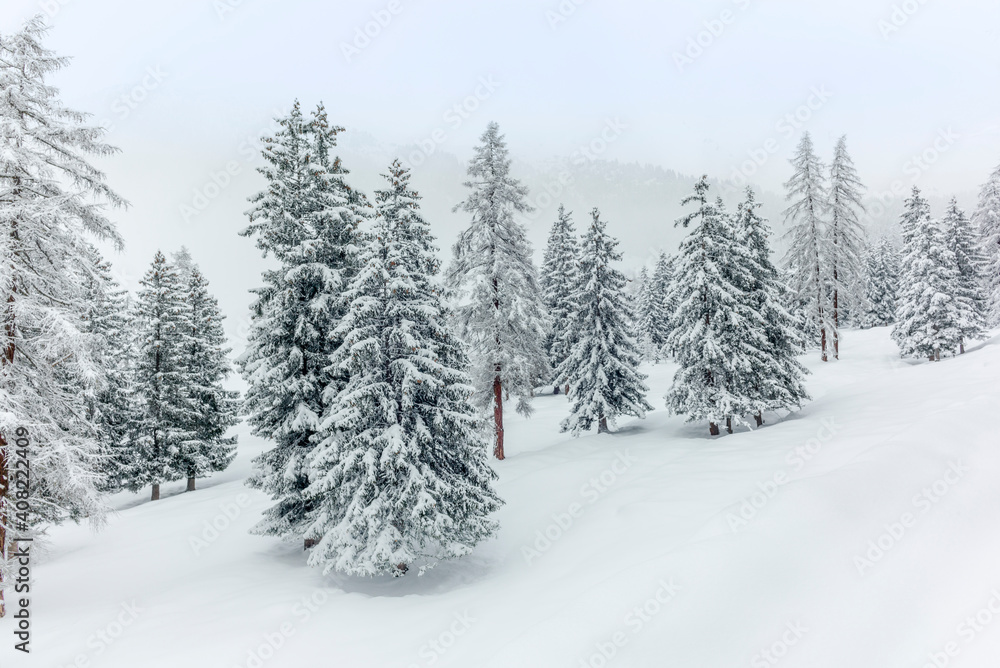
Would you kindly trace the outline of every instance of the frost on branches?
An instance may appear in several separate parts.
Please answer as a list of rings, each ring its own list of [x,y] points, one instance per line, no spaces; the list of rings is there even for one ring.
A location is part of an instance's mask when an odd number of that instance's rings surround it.
[[[579,307],[572,320],[572,326],[581,336],[555,374],[568,380],[572,405],[571,415],[561,423],[562,430],[572,432],[576,436],[597,424],[599,432],[607,432],[618,416],[628,414],[642,419],[652,407],[644,400],[648,389],[644,383],[645,376],[637,371],[641,360],[637,346],[631,335],[632,314],[624,292],[627,281],[623,273],[613,267],[613,263],[621,260],[621,253],[616,250],[618,242],[606,233],[606,223],[601,220],[598,209],[592,211],[592,224],[582,238],[580,253],[580,270],[581,286],[575,300]]]
[[[469,180],[465,184],[472,192],[455,208],[471,214],[471,223],[460,235],[453,249],[454,259],[448,271],[448,282],[455,289],[456,313],[460,335],[470,348],[473,386],[476,390],[476,403],[486,411],[492,410],[494,426],[494,454],[499,459],[504,459],[503,402],[507,395],[518,396],[517,412],[530,415],[530,396],[536,383],[550,374],[544,343],[548,324],[536,270],[531,258],[532,253],[525,230],[515,217],[532,210],[526,201],[527,189],[510,175],[510,161],[505,141],[496,123],[491,123],[483,135],[468,169]]]
[[[973,221],[978,230],[981,241],[984,246],[987,265],[985,281],[989,308],[987,315],[988,324],[992,326],[1000,325],[1000,165],[991,174],[988,180],[981,188],[978,205]]]
[[[376,191],[376,222],[360,259],[360,268],[345,293],[351,305],[336,330],[342,341],[332,361],[351,380],[333,397],[321,431],[323,437],[309,459],[313,482],[306,492],[315,509],[305,537],[316,542],[308,563],[352,575],[403,574],[417,564],[423,570],[441,559],[468,554],[476,544],[492,535],[497,526],[489,517],[500,503],[492,488],[494,478],[477,413],[470,401],[473,391],[465,371],[466,359],[447,325],[440,289],[433,280],[438,272],[432,236],[419,211],[418,196],[409,186],[409,172],[396,160],[389,169],[387,190]]]

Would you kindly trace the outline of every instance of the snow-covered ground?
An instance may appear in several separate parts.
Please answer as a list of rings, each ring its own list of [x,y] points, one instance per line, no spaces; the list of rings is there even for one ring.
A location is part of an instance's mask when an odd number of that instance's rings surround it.
[[[53,530],[51,552],[35,566],[32,656],[15,656],[8,626],[0,650],[0,665],[97,668],[422,667],[556,667],[601,666],[877,668],[943,666],[994,667],[1000,656],[1000,438],[994,423],[1000,412],[1000,338],[939,364],[901,362],[884,329],[845,334],[843,361],[824,365],[809,355],[811,403],[791,417],[768,416],[766,428],[710,439],[706,424],[689,424],[659,408],[644,421],[626,420],[613,435],[571,438],[557,431],[567,406],[564,396],[539,396],[533,419],[509,418],[506,462],[498,463],[501,535],[468,558],[445,564],[421,577],[365,580],[326,576],[306,566],[301,547],[247,534],[269,499],[243,485],[251,459],[264,445],[242,432],[240,458],[228,472],[201,483],[197,493],[183,493],[184,482],[167,487],[164,500],[148,504],[144,495],[115,497],[118,512],[100,534],[74,525]],[[660,407],[674,367],[648,367],[651,403]]]

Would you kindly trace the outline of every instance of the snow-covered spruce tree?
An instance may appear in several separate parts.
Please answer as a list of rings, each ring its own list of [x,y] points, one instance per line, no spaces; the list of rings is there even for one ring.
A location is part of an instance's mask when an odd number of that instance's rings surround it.
[[[956,295],[959,276],[955,255],[948,246],[947,232],[941,222],[931,217],[929,206],[914,186],[912,196],[906,200],[902,226],[904,242],[901,283],[902,287],[898,299],[896,323],[891,336],[899,347],[903,357],[925,357],[933,361],[939,361],[942,355],[953,353],[961,344],[961,316]]]
[[[477,404],[487,411],[492,410],[494,429],[494,454],[499,459],[504,459],[503,403],[506,394],[518,395],[517,411],[528,416],[531,411],[529,399],[536,381],[549,375],[550,369],[544,347],[544,336],[548,326],[537,275],[525,229],[515,217],[532,210],[526,201],[527,189],[511,176],[508,149],[496,123],[490,123],[468,167],[470,195],[455,208],[471,214],[471,224],[460,235],[453,249],[454,259],[446,276],[455,293],[455,312],[461,338],[469,345]]]
[[[190,307],[186,301],[182,276],[159,250],[141,282],[132,319],[132,326],[137,340],[134,368],[134,390],[141,407],[133,455],[134,468],[130,488],[135,490],[148,485],[152,486],[151,500],[159,500],[161,483],[179,479],[182,474],[174,465],[182,444],[191,437],[192,409],[187,396],[186,355],[191,343]]]
[[[745,290],[751,277],[738,275],[747,263],[733,261],[733,252],[748,252],[735,242],[736,232],[720,203],[709,203],[707,197],[709,186],[705,175],[695,186],[694,193],[682,200],[682,205],[694,203],[699,207],[676,222],[683,227],[693,226],[691,233],[682,241],[673,295],[678,305],[668,343],[679,366],[670,389],[665,397],[667,407],[675,414],[688,416],[688,421],[708,420],[711,435],[720,434],[719,425],[724,420],[731,429],[732,418],[751,413],[755,408],[750,399],[748,381],[756,361],[745,357],[746,340],[750,331],[743,319],[747,315]]]
[[[656,358],[657,363],[661,357],[673,355],[666,345],[672,326],[672,313],[676,305],[672,300],[671,291],[676,271],[676,258],[661,251],[651,278],[651,298],[653,338],[654,343],[657,347]]]
[[[416,564],[423,570],[441,559],[468,554],[477,543],[493,535],[497,525],[489,517],[500,503],[492,488],[494,478],[477,412],[469,400],[473,391],[464,368],[454,365],[459,347],[447,325],[440,291],[434,280],[438,272],[432,235],[419,210],[419,195],[409,187],[410,173],[396,160],[389,169],[387,190],[376,191],[377,218],[360,259],[361,267],[345,294],[351,305],[337,329],[344,339],[332,358],[350,380],[331,402],[321,441],[310,457],[312,484],[306,492],[317,508],[305,537],[317,541],[308,563],[352,575],[404,574]]]
[[[235,457],[237,437],[225,437],[227,430],[238,422],[238,393],[224,389],[223,384],[232,371],[228,356],[231,351],[226,345],[226,337],[222,325],[223,317],[216,298],[208,292],[208,282],[183,248],[176,261],[180,268],[181,284],[188,310],[189,335],[182,350],[185,380],[184,384],[190,422],[186,427],[187,439],[180,444],[172,466],[187,478],[187,491],[194,491],[196,478],[227,469]]]
[[[655,299],[655,292],[652,280],[646,267],[642,267],[636,279],[637,287],[634,301],[635,339],[644,359],[658,364],[663,344],[657,345],[655,342],[658,331],[656,327],[656,312],[658,303]]]
[[[556,369],[567,357],[578,335],[569,322],[577,309],[574,298],[578,285],[578,244],[571,214],[560,204],[557,221],[552,226],[544,255],[540,281],[546,306],[550,320],[550,325],[545,341],[545,346],[551,368]],[[559,393],[559,385],[566,380],[554,376],[555,393]]]
[[[754,329],[741,343],[756,346],[758,351],[748,351],[746,356],[757,359],[757,366],[750,373],[752,405],[757,426],[763,425],[763,411],[788,410],[799,407],[808,396],[803,384],[803,378],[807,371],[799,362],[796,355],[801,346],[795,320],[784,306],[788,301],[788,294],[777,269],[772,262],[769,242],[770,230],[766,220],[756,212],[761,206],[756,200],[752,188],[747,187],[744,201],[740,203],[735,217],[736,243],[746,248],[749,262],[745,275],[749,275],[750,282],[746,289],[746,309],[743,321]],[[738,260],[746,257],[741,253],[735,253],[734,258]]]
[[[836,143],[834,157],[831,167],[828,198],[829,221],[826,244],[829,279],[828,289],[832,292],[832,316],[833,326],[831,330],[834,358],[839,360],[839,329],[843,321],[842,313],[846,305],[852,312],[860,300],[856,294],[864,269],[864,231],[859,219],[859,213],[865,211],[861,199],[864,189],[846,146],[846,136],[842,136]]]
[[[795,170],[791,179],[785,185],[786,199],[793,202],[784,212],[790,243],[785,259],[785,265],[792,271],[790,288],[801,298],[808,300],[809,327],[819,333],[822,361],[828,360],[828,337],[835,327],[830,314],[828,237],[824,220],[829,200],[825,184],[823,164],[815,154],[810,134],[804,133],[791,162]]]
[[[91,246],[87,249],[91,256],[92,274],[80,276],[84,294],[81,332],[90,339],[91,354],[97,365],[104,373],[103,381],[85,390],[87,418],[97,425],[97,438],[101,446],[99,490],[109,492],[115,492],[131,487],[137,460],[133,446],[138,435],[136,428],[140,420],[140,405],[132,388],[132,365],[135,355],[131,326],[128,295],[113,276],[110,263],[104,260],[97,249]]]
[[[894,323],[899,285],[900,264],[899,253],[888,238],[882,237],[869,248],[866,258],[866,272],[864,302],[866,310],[860,323],[866,328],[887,326]]]
[[[99,386],[103,371],[91,355],[90,340],[80,332],[83,311],[81,277],[93,274],[92,258],[84,251],[89,241],[102,240],[121,247],[121,239],[106,215],[107,205],[118,207],[125,203],[107,184],[104,174],[87,162],[93,157],[106,157],[117,151],[103,141],[103,129],[86,125],[86,115],[65,107],[47,80],[67,63],[42,45],[46,28],[41,18],[34,18],[14,35],[0,35],[0,254],[0,302],[4,304],[0,332],[0,492],[0,616],[3,589],[10,573],[6,557],[15,523],[8,483],[18,429],[26,429],[31,443],[30,526],[17,533],[30,538],[40,525],[87,517],[99,523],[105,510],[97,488],[100,444],[95,437],[96,426],[88,420],[85,402],[86,389]]]
[[[606,225],[596,208],[592,212],[592,224],[582,238],[580,253],[581,288],[576,297],[579,307],[571,322],[581,336],[556,374],[569,380],[572,405],[571,414],[561,424],[562,431],[569,431],[576,436],[597,424],[599,433],[608,432],[618,416],[627,415],[644,418],[646,411],[653,410],[645,398],[648,389],[644,383],[645,376],[639,372],[640,353],[631,333],[633,317],[625,297],[626,276],[612,266],[622,258],[617,241],[606,232]]]
[[[324,393],[336,393],[346,381],[337,370],[330,367],[330,356],[339,343],[332,335],[347,307],[341,294],[355,270],[356,234],[366,204],[362,195],[344,182],[346,171],[331,153],[341,128],[329,125],[322,106],[307,121],[296,101],[289,115],[277,120],[282,129],[264,140],[264,165],[257,170],[267,179],[267,189],[251,198],[250,223],[240,234],[253,238],[264,256],[271,256],[278,266],[263,273],[264,287],[257,288],[247,349],[236,362],[248,386],[243,405],[255,434],[272,442],[274,446],[257,457],[248,484],[267,493],[277,502],[251,531],[291,539],[301,538],[312,512],[312,501],[302,494],[309,484],[308,461],[324,411]]]
[[[954,254],[958,275],[955,294],[959,313],[960,353],[964,354],[966,341],[980,338],[986,333],[988,306],[985,290],[986,275],[988,262],[980,245],[980,240],[964,211],[958,205],[957,199],[953,198],[950,202],[942,223],[949,248]]]
[[[1000,165],[992,173],[980,192],[978,206],[973,218],[985,250],[987,265],[986,287],[989,310],[987,316],[987,323],[991,326],[1000,325]]]

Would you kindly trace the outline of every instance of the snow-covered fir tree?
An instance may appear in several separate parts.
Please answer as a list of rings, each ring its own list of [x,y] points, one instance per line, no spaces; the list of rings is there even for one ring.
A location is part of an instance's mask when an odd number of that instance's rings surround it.
[[[898,297],[896,320],[891,336],[899,347],[903,357],[924,357],[934,361],[957,350],[961,342],[961,315],[956,297],[959,275],[955,254],[949,249],[947,232],[940,220],[932,218],[927,201],[922,197],[918,188],[914,187],[910,198],[905,201],[902,228],[904,243],[901,277],[902,288]]]
[[[581,287],[576,297],[578,308],[571,323],[581,336],[556,374],[568,380],[572,405],[571,414],[561,424],[561,428],[576,435],[589,430],[596,424],[599,432],[607,432],[620,415],[629,415],[641,418],[652,408],[644,398],[648,390],[644,382],[645,376],[637,370],[641,360],[637,345],[632,336],[633,317],[625,297],[626,276],[612,265],[622,259],[617,240],[607,234],[606,225],[596,208],[592,212],[592,224],[582,238],[580,253]]]
[[[753,401],[751,375],[761,360],[748,356],[755,347],[747,341],[753,335],[757,347],[763,347],[763,326],[749,327],[748,320],[761,318],[749,311],[746,292],[752,281],[747,272],[749,252],[745,246],[734,242],[738,233],[719,202],[709,203],[707,197],[709,186],[706,175],[695,186],[694,193],[683,200],[681,205],[696,204],[698,208],[676,222],[683,227],[693,226],[691,233],[682,241],[673,293],[678,305],[668,343],[679,366],[665,400],[672,413],[687,416],[689,421],[708,420],[711,435],[720,434],[719,425],[724,421],[731,430],[733,418],[742,423],[741,416],[756,412],[757,408]],[[745,256],[737,261],[736,253]]]
[[[743,321],[755,329],[741,343],[758,348],[745,353],[748,358],[758,360],[750,374],[750,387],[751,407],[757,426],[763,425],[763,411],[790,410],[801,406],[802,401],[809,398],[802,381],[807,372],[796,357],[801,345],[794,316],[786,310],[788,295],[779,272],[772,262],[769,240],[770,230],[767,221],[757,213],[760,206],[751,187],[745,190],[745,200],[739,204],[734,223],[737,235],[736,242],[747,250],[747,254],[735,253],[733,258],[748,261],[746,271],[737,275],[748,275],[751,281],[745,288],[746,311]]]
[[[676,270],[676,257],[661,251],[659,255],[651,279],[651,308],[652,314],[650,325],[653,330],[653,341],[656,348],[656,363],[663,357],[671,355],[671,351],[667,349],[667,340],[672,327],[672,315],[676,305],[671,296]]]
[[[550,366],[554,371],[565,360],[578,337],[578,333],[571,326],[571,319],[577,308],[574,298],[578,285],[578,244],[571,214],[560,204],[557,220],[552,225],[543,259],[540,281],[551,324],[545,340]],[[559,392],[559,386],[566,380],[554,376],[555,392]]]
[[[331,402],[321,442],[310,457],[312,483],[307,492],[317,508],[305,536],[317,542],[308,563],[352,575],[403,574],[416,565],[422,570],[441,559],[468,554],[476,544],[494,534],[496,523],[489,518],[500,502],[492,488],[494,478],[478,413],[470,401],[473,392],[458,342],[448,328],[441,293],[434,280],[438,272],[432,236],[419,211],[419,196],[409,187],[409,172],[396,160],[386,175],[387,189],[375,192],[377,217],[360,259],[360,269],[345,293],[351,305],[338,327],[343,341],[332,359],[350,380]]]
[[[222,323],[224,317],[214,296],[209,293],[207,281],[184,248],[175,261],[179,269],[181,280],[180,288],[187,303],[189,333],[182,352],[183,357],[185,394],[190,422],[186,425],[187,437],[180,445],[172,466],[187,478],[187,490],[194,491],[197,477],[225,470],[235,458],[237,437],[226,437],[227,430],[238,422],[238,393],[224,388],[223,384],[232,371],[228,356],[231,351],[226,345],[226,338]]]
[[[829,222],[825,247],[827,257],[833,326],[831,330],[833,353],[835,359],[839,359],[839,330],[844,320],[843,315],[845,311],[854,309],[859,299],[856,293],[864,270],[864,231],[858,215],[865,210],[861,200],[864,189],[846,146],[846,136],[842,136],[836,143],[834,157],[831,167],[828,198]]]
[[[991,174],[981,189],[977,209],[973,217],[973,221],[977,228],[984,248],[987,262],[985,284],[988,302],[987,323],[991,326],[1000,325],[1000,165]]]
[[[658,363],[662,349],[662,342],[658,346],[655,341],[658,334],[655,324],[656,320],[657,301],[655,299],[655,292],[652,280],[645,265],[640,270],[635,280],[637,285],[634,300],[635,338],[643,359]]]
[[[980,240],[965,212],[959,207],[957,199],[953,198],[950,202],[942,222],[948,246],[954,255],[958,274],[954,296],[956,300],[959,313],[960,353],[964,353],[966,341],[980,338],[986,333],[988,305],[985,289],[988,262],[981,247]]]
[[[324,394],[335,395],[347,380],[328,361],[339,342],[332,336],[346,308],[342,293],[354,273],[357,229],[367,204],[362,194],[345,183],[346,170],[332,153],[340,127],[329,125],[322,105],[306,120],[297,101],[288,116],[277,120],[282,129],[264,140],[264,165],[257,170],[268,180],[266,189],[253,197],[248,226],[240,234],[254,238],[263,255],[272,257],[278,266],[263,273],[264,286],[256,289],[247,348],[237,362],[248,387],[243,404],[254,434],[270,441],[274,446],[257,457],[248,484],[269,494],[276,502],[252,531],[292,539],[301,537],[312,512],[312,501],[302,495],[309,484],[308,462],[325,408]]]
[[[894,323],[899,286],[900,260],[898,251],[887,237],[882,237],[869,248],[866,257],[866,270],[864,300],[865,311],[860,324],[866,328],[887,326]]]
[[[140,282],[132,324],[137,341],[134,368],[134,390],[141,406],[132,460],[134,464],[129,488],[135,490],[148,485],[152,487],[151,500],[159,500],[161,483],[179,479],[182,475],[174,465],[182,444],[191,438],[190,427],[194,417],[187,396],[186,356],[191,344],[191,329],[190,308],[185,299],[183,280],[177,269],[158,250],[150,268]]]
[[[27,430],[32,444],[30,522],[18,535],[31,537],[40,525],[87,518],[100,523],[105,509],[98,490],[100,445],[85,405],[88,392],[102,383],[103,372],[90,347],[92,340],[81,332],[85,293],[81,277],[94,275],[92,256],[85,250],[91,241],[101,240],[120,247],[122,240],[106,215],[108,206],[117,207],[125,203],[108,185],[104,174],[88,161],[114,154],[117,150],[104,142],[102,128],[88,125],[86,115],[64,106],[50,80],[67,62],[43,46],[46,28],[40,16],[27,22],[19,32],[0,36],[0,216],[0,300],[4,305],[0,331],[0,479],[13,480],[9,468],[19,427]],[[6,485],[0,499],[0,597],[9,579],[7,550],[16,519]]]
[[[784,213],[790,243],[785,259],[785,266],[791,270],[791,290],[809,303],[806,312],[810,328],[818,332],[823,362],[828,360],[828,340],[835,327],[830,314],[830,285],[827,272],[829,267],[828,238],[824,217],[827,211],[829,199],[825,181],[823,164],[816,155],[809,133],[804,133],[791,162],[795,173],[785,185],[786,197],[791,203]]]
[[[494,454],[499,459],[504,459],[503,402],[507,395],[518,396],[517,411],[530,415],[530,397],[536,382],[551,374],[543,342],[548,324],[530,244],[517,215],[532,211],[526,200],[527,189],[510,174],[510,160],[506,143],[496,123],[490,123],[483,135],[468,168],[470,179],[464,184],[472,192],[455,208],[471,215],[470,225],[460,235],[453,249],[454,259],[446,277],[455,292],[455,310],[461,337],[469,346],[477,405],[492,413],[494,429]]]

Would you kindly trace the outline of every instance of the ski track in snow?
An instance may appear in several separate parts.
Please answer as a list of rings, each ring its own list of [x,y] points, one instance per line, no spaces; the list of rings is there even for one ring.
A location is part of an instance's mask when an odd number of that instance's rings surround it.
[[[573,438],[557,430],[569,408],[563,395],[536,397],[534,418],[508,417],[506,462],[498,463],[501,534],[465,559],[444,563],[421,577],[361,579],[322,574],[306,566],[300,546],[247,534],[270,499],[242,485],[252,459],[265,445],[240,426],[240,456],[232,467],[186,494],[183,480],[165,487],[163,500],[148,504],[146,494],[114,496],[115,513],[100,534],[80,525],[53,529],[47,553],[35,556],[32,655],[28,660],[13,651],[9,623],[5,621],[0,666],[111,668],[205,667],[209,668],[453,666],[457,667],[658,666],[705,668],[745,666],[920,668],[953,641],[949,667],[995,666],[1000,652],[1000,618],[973,629],[959,625],[987,606],[1000,584],[1000,539],[995,511],[1000,507],[1000,441],[990,421],[1000,413],[1000,336],[940,365],[900,361],[885,329],[844,333],[841,362],[823,364],[808,354],[810,403],[790,416],[767,415],[765,428],[709,438],[706,425],[668,416],[662,405],[674,365],[645,366],[655,411],[645,421],[623,420],[614,435]],[[248,504],[197,557],[189,542],[243,494]],[[577,518],[530,563],[521,551],[566,513],[573,502],[582,506]],[[742,527],[730,526],[741,505],[782,471],[789,477]],[[789,453],[819,435],[832,418],[836,431],[800,469],[788,462]],[[588,480],[609,470],[619,452],[634,460],[594,501]],[[914,498],[946,475],[956,460],[969,468],[934,501],[918,504]],[[888,549],[861,572],[856,563],[881,536]],[[914,519],[897,540],[882,537],[907,512]],[[128,626],[115,626],[125,604],[138,609]],[[306,617],[302,598],[327,599]],[[661,582],[677,586],[670,599]],[[632,610],[647,605],[644,618]]]

